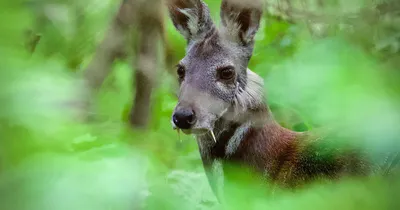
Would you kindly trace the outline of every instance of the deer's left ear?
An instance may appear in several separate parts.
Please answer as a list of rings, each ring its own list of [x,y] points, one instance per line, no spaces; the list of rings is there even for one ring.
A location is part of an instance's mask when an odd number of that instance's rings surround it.
[[[263,3],[259,0],[250,0],[246,1],[240,0],[223,0],[221,6],[221,11],[220,13],[222,25],[222,33],[230,39],[243,45],[250,45],[254,42],[254,38],[259,28],[260,23],[263,11]]]
[[[170,16],[175,27],[185,38],[189,42],[194,40],[200,38],[204,37],[214,26],[213,22],[211,18],[208,6],[201,0],[167,0],[168,7]]]

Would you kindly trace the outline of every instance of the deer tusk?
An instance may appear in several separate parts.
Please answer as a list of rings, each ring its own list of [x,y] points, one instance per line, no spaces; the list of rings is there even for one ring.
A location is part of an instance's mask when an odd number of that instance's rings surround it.
[[[212,130],[209,130],[213,139],[215,143],[217,143],[214,133]]]
[[[221,112],[220,117],[222,117],[228,110],[228,108],[225,109]]]
[[[178,140],[179,140],[181,144],[182,142],[182,140],[180,136],[180,129],[177,129],[178,136]]]

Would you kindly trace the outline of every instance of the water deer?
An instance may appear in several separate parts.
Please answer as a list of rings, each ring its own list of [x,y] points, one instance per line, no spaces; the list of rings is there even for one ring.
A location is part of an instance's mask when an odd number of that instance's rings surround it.
[[[258,31],[263,12],[262,3],[257,1],[234,1],[222,0],[220,13],[221,23],[218,28],[213,24],[208,6],[200,0],[169,0],[168,7],[170,16],[175,27],[187,41],[186,54],[177,66],[177,75],[179,83],[178,102],[174,110],[171,122],[174,128],[188,134],[193,134],[196,138],[204,168],[212,188],[216,194],[215,177],[212,168],[215,163],[222,163],[222,169],[229,163],[236,163],[249,168],[271,181],[282,186],[293,187],[305,182],[321,177],[335,178],[343,174],[360,174],[367,170],[363,161],[354,151],[327,157],[321,159],[308,139],[313,136],[306,132],[296,132],[283,127],[275,121],[267,103],[264,93],[264,83],[262,78],[248,68],[249,61],[252,56],[256,32]]]

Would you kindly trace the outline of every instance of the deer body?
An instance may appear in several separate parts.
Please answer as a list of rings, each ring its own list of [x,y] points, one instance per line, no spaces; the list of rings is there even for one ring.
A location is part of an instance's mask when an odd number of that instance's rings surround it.
[[[265,176],[271,181],[283,187],[296,187],[302,184],[310,182],[316,179],[325,178],[334,179],[345,175],[361,175],[365,173],[369,170],[365,160],[359,157],[357,151],[345,152],[339,150],[331,153],[331,159],[317,159],[318,153],[320,148],[313,148],[318,142],[313,142],[314,138],[318,138],[310,133],[304,132],[295,132],[281,126],[272,119],[261,126],[248,122],[241,124],[231,124],[220,131],[214,131],[216,134],[216,143],[209,143],[213,141],[211,135],[205,135],[197,138],[199,149],[205,169],[210,171],[213,164],[217,161],[236,164],[249,168],[253,171]]]
[[[295,132],[281,126],[275,121],[265,100],[263,79],[247,68],[250,59],[253,51],[254,37],[259,27],[259,23],[262,15],[262,4],[258,1],[234,1],[223,0],[221,7],[221,27],[217,29],[212,21],[206,4],[199,0],[170,0],[168,7],[171,18],[176,28],[185,38],[188,44],[186,51],[186,55],[177,66],[178,81],[180,85],[179,100],[172,117],[172,123],[174,128],[182,130],[185,134],[194,134],[197,140],[203,164],[212,188],[216,191],[215,175],[212,171],[213,166],[217,161],[222,162],[222,168],[231,163],[239,164],[266,177],[270,180],[283,186],[294,187],[302,183],[321,177],[335,178],[347,173],[359,174],[365,172],[363,163],[354,152],[332,154],[328,159],[319,157],[317,149],[318,141],[312,141],[311,133]]]

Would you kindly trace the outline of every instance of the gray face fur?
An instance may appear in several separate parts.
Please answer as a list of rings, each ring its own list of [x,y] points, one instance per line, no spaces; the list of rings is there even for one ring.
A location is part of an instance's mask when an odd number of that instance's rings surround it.
[[[211,19],[207,5],[199,0],[172,0],[169,5],[169,12],[176,29],[184,36],[187,41],[186,55],[177,66],[178,78],[180,86],[179,101],[174,111],[174,115],[192,110],[194,117],[189,127],[181,128],[173,119],[173,124],[186,133],[200,134],[214,130],[216,121],[222,118],[231,121],[239,121],[251,110],[256,110],[264,104],[263,91],[263,80],[247,68],[250,59],[253,51],[254,37],[258,29],[262,13],[262,4],[248,4],[247,7],[231,1],[223,0],[221,8],[221,27],[217,29]]]

